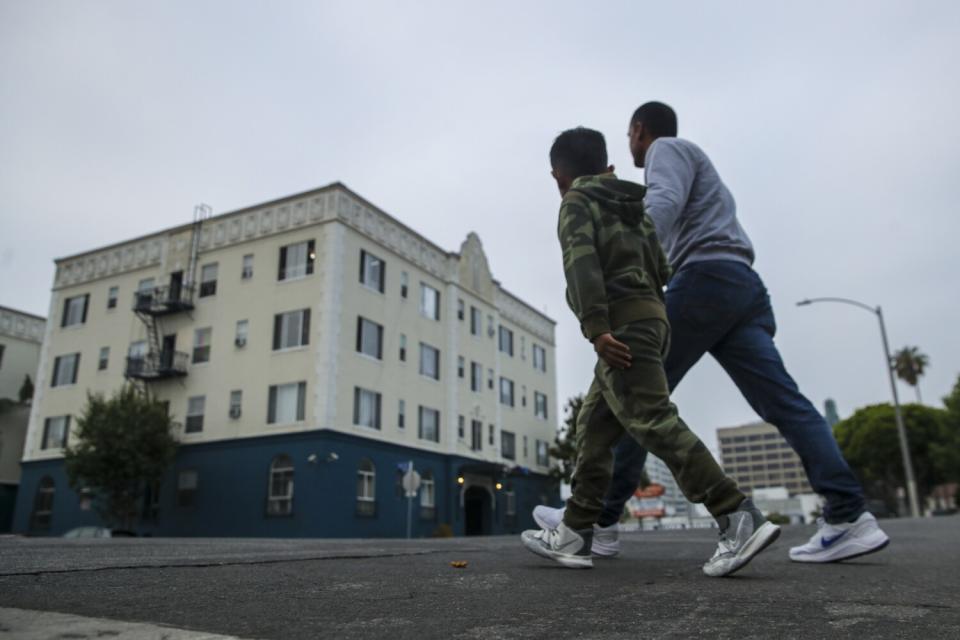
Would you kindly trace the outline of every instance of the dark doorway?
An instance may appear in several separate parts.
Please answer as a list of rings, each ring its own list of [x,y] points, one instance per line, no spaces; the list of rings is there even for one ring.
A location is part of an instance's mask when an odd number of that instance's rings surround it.
[[[473,486],[465,490],[464,499],[465,523],[465,535],[469,536],[484,535],[491,535],[491,495],[484,487]]]
[[[183,271],[172,272],[170,277],[169,302],[174,303],[179,303],[181,298],[181,293],[183,281]]]
[[[169,369],[173,367],[174,356],[176,345],[176,334],[164,335],[161,356],[161,369]]]

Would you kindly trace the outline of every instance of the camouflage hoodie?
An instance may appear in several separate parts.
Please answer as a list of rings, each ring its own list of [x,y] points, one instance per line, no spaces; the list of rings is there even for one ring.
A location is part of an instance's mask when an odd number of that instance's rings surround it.
[[[613,173],[577,178],[562,200],[559,214],[558,229],[567,284],[567,301],[580,322],[583,333],[589,340],[633,321],[654,318],[666,319],[663,301],[663,289],[669,276],[669,267],[651,221],[644,212],[643,199],[646,187],[617,179]]]

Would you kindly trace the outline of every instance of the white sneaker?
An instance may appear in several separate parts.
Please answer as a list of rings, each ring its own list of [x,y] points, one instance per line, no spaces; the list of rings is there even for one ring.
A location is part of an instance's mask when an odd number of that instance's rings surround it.
[[[717,517],[717,521],[720,528],[719,543],[716,552],[703,566],[703,572],[710,577],[720,577],[730,575],[742,568],[780,536],[780,528],[767,520],[749,499],[744,499],[735,512]]]
[[[528,530],[521,534],[522,542],[528,550],[538,555],[555,561],[568,568],[593,568],[591,553],[592,528],[579,531],[572,530],[561,522],[556,529]]]
[[[619,530],[619,525],[615,523],[606,528],[595,524],[592,546],[592,554],[602,557],[614,557],[620,553]],[[565,508],[556,508],[540,505],[534,508],[532,515],[538,526],[547,530],[557,528],[563,520]]]
[[[824,563],[850,559],[881,550],[889,544],[889,538],[879,527],[874,516],[868,512],[865,512],[853,522],[837,524],[826,523],[822,518],[818,520],[818,530],[806,544],[791,548],[789,552],[790,559],[797,562]]]

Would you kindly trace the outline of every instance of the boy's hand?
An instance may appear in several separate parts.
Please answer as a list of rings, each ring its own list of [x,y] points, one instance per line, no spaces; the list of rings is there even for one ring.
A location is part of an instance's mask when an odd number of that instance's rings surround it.
[[[632,358],[629,347],[625,344],[620,342],[613,337],[611,333],[606,333],[598,336],[594,339],[593,343],[596,353],[610,366],[617,369],[626,369],[630,367],[632,362]]]

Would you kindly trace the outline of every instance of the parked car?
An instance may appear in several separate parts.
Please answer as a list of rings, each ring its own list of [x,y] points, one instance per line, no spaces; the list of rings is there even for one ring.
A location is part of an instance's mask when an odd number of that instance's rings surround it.
[[[125,537],[136,537],[135,533],[131,531],[93,526],[86,526],[72,529],[66,532],[63,536],[65,538],[102,538]]]

